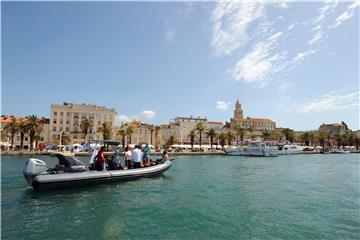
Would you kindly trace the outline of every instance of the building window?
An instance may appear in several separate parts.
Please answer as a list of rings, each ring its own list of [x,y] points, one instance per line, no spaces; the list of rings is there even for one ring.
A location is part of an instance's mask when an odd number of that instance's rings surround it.
[[[87,118],[87,114],[86,113],[82,113],[81,116],[82,119],[86,119]]]
[[[18,141],[20,141],[20,136],[17,136],[16,139]]]
[[[63,131],[63,127],[61,126],[60,125],[59,131]]]
[[[53,129],[53,131],[56,131],[56,126],[54,126]]]
[[[78,139],[78,137],[79,136],[75,135],[74,134],[73,139]]]
[[[28,137],[25,137],[25,141],[28,141]]]
[[[60,116],[63,116],[65,114],[62,112],[60,112]]]
[[[74,113],[73,116],[74,120],[75,119],[79,118],[79,114],[78,113]]]
[[[58,122],[55,120],[53,120],[53,123],[56,124]]]
[[[70,123],[70,121],[68,119],[66,122],[66,125],[69,125]]]
[[[63,119],[60,119],[60,124],[63,124]]]
[[[54,112],[54,116],[57,116],[57,112]]]
[[[70,117],[71,113],[70,115],[70,112],[67,112],[66,115],[68,117]]]
[[[70,128],[68,127],[66,127],[66,132],[69,132],[70,130]]]
[[[43,141],[44,141],[44,138],[42,136],[40,140]]]

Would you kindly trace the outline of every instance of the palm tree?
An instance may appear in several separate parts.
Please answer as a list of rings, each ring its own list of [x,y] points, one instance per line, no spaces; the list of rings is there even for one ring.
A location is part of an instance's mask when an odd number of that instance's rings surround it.
[[[306,145],[304,146],[309,146],[310,144],[309,145],[310,141],[310,134],[309,132],[305,132],[301,134],[301,139],[304,144]]]
[[[175,137],[172,135],[171,135],[167,143],[167,146],[170,146],[175,144]]]
[[[152,146],[153,142],[153,133],[155,130],[155,126],[153,125],[149,125],[148,128],[149,129],[151,134],[150,139],[150,143]]]
[[[242,127],[240,124],[237,124],[235,127],[236,134],[237,138],[237,144],[239,144],[239,135],[242,142],[244,139],[245,129],[243,128]]]
[[[27,117],[28,121],[29,129],[30,147],[30,150],[33,150],[33,145],[35,138],[36,133],[42,130],[42,125],[43,125],[39,119],[38,119],[36,115],[32,115]]]
[[[228,145],[230,146],[234,137],[234,136],[229,130],[226,135],[227,141],[228,139]]]
[[[336,134],[335,138],[337,145],[337,146],[339,150],[343,142],[343,138],[340,134]]]
[[[22,121],[18,123],[18,128],[20,135],[20,148],[23,149],[23,146],[25,134],[27,134],[29,131],[29,126],[27,122],[23,121]]]
[[[218,136],[219,142],[222,147],[223,150],[224,148],[224,147],[227,137],[225,133],[223,132],[221,132]]]
[[[295,136],[294,131],[288,128],[284,128],[282,131],[283,135],[284,135],[286,140],[292,142],[293,142]]]
[[[195,129],[194,129],[190,131],[189,138],[190,136],[191,149],[193,149],[193,147],[195,139],[196,133],[195,134]]]
[[[5,124],[3,130],[8,134],[10,134],[11,142],[11,148],[14,148],[14,140],[15,136],[17,133],[19,129],[18,128],[18,124],[15,117],[11,117],[11,121]]]
[[[118,135],[122,136],[122,147],[124,151],[125,145],[126,130],[123,126],[122,128],[119,129],[117,133]]]
[[[56,141],[58,144],[59,145],[65,145],[69,143],[70,141],[70,137],[63,131],[61,131],[60,134],[59,133],[56,137]]]
[[[129,125],[126,130],[126,133],[129,137],[129,143],[131,144],[132,139],[131,138],[131,137],[134,132],[134,128],[130,125]]]
[[[85,119],[81,121],[80,127],[82,131],[82,132],[84,135],[84,143],[86,143],[86,141],[88,133],[90,133],[93,127],[93,121],[88,119]]]
[[[210,137],[210,142],[211,148],[212,150],[213,140],[216,135],[216,133],[214,129],[212,128],[211,127],[207,134],[207,137]]]
[[[255,137],[254,132],[255,130],[253,126],[252,125],[247,129],[250,133],[250,137],[252,141]]]
[[[314,144],[315,140],[315,134],[312,130],[310,133],[309,131],[309,142],[310,146]]]
[[[323,151],[325,148],[325,140],[326,136],[324,132],[319,132],[318,137],[319,143],[322,147]]]
[[[268,140],[271,134],[270,131],[269,132],[266,128],[263,132],[262,130],[262,136],[264,140]]]
[[[202,122],[198,122],[200,123],[197,123],[196,128],[195,126],[196,129],[199,133],[199,143],[201,149],[202,134],[202,133],[205,129],[205,128]]]
[[[100,127],[99,126],[98,131],[102,133],[103,135],[103,140],[109,140],[111,135],[112,129],[112,123],[110,122],[105,122],[103,123],[102,123]]]
[[[278,132],[280,131],[274,130],[272,131],[271,131],[270,135],[272,139],[281,140],[281,134]]]

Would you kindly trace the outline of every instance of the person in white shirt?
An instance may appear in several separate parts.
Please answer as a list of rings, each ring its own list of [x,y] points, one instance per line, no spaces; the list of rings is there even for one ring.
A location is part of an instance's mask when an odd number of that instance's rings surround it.
[[[95,146],[93,149],[93,152],[89,162],[89,170],[95,170],[95,160],[97,156],[98,152],[98,151]]]
[[[142,152],[140,148],[140,146],[136,145],[135,144],[135,148],[132,150],[131,155],[132,160],[134,164],[134,168],[140,168],[140,165],[142,157]]]
[[[130,169],[131,165],[132,155],[131,148],[128,146],[126,146],[125,149],[125,163],[127,167],[127,169]]]

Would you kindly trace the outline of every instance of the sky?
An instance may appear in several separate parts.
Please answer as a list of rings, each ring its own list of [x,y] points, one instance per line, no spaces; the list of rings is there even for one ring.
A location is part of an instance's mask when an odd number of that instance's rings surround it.
[[[297,130],[315,130],[323,123],[346,122],[351,129],[359,130],[359,10],[360,0],[354,1],[298,2],[265,1],[261,2],[38,2],[1,2],[1,40],[2,44],[1,85],[1,113],[5,115],[24,116],[32,114],[49,117],[51,104],[61,104],[65,102],[94,104],[117,109],[117,123],[134,119],[149,123],[162,124],[171,121],[177,116],[195,116],[206,117],[210,121],[229,121],[232,116],[235,102],[239,98],[245,117],[269,118],[276,122],[277,127],[287,127]]]

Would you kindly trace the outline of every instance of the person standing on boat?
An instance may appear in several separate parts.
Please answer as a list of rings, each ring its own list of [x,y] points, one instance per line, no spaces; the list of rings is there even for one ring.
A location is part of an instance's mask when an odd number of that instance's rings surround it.
[[[149,161],[150,157],[151,148],[147,145],[149,144],[147,142],[146,145],[143,149],[144,155],[143,159],[145,163]]]
[[[95,146],[93,149],[93,152],[89,162],[89,170],[95,170],[95,160],[97,156],[98,152],[98,151]]]
[[[95,170],[99,171],[103,171],[105,168],[105,153],[104,155],[105,148],[103,145],[97,155],[97,159],[95,163]]]
[[[131,150],[129,146],[126,146],[125,149],[125,154],[124,152],[125,158],[125,163],[128,169],[130,169],[131,165],[132,154]]]
[[[134,168],[140,168],[140,165],[142,157],[142,152],[140,148],[140,146],[136,145],[135,144],[135,148],[132,150],[131,155],[132,160],[134,164]]]

